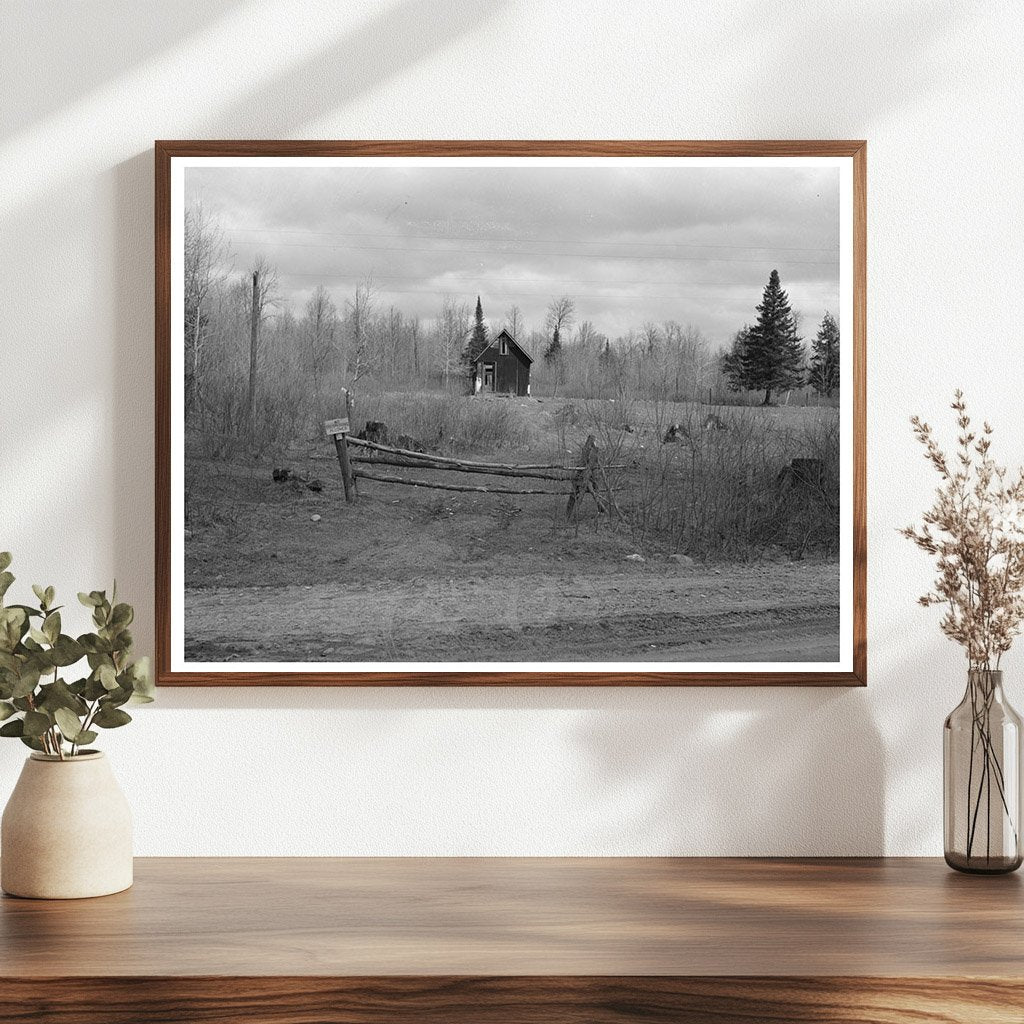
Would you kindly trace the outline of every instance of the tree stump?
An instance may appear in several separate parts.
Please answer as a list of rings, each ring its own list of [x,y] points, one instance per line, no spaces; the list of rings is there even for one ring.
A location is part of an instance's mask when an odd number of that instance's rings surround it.
[[[567,503],[566,514],[567,518],[571,518],[574,512],[578,512],[578,507],[588,492],[593,496],[600,512],[607,511],[607,504],[598,492],[595,483],[601,470],[599,459],[599,450],[593,435],[588,435],[582,450],[579,467],[573,479],[573,487]]]

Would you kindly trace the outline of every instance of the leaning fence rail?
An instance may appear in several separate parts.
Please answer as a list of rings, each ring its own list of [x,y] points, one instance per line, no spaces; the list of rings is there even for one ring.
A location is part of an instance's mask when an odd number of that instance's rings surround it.
[[[621,488],[613,486],[607,472],[624,466],[601,464],[597,445],[593,435],[589,436],[583,447],[578,465],[568,466],[555,463],[527,464],[480,462],[407,449],[351,436],[348,417],[343,420],[326,421],[325,430],[334,441],[345,485],[346,501],[354,501],[358,492],[357,480],[365,480],[380,483],[467,493],[568,496],[566,516],[578,515],[580,503],[588,493],[592,496],[601,512],[618,511],[613,493]],[[458,484],[388,474],[376,471],[378,467],[451,472],[566,483],[570,489],[561,489]]]

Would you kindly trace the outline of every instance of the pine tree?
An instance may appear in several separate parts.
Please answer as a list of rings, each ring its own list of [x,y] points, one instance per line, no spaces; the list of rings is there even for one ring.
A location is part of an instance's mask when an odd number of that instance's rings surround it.
[[[801,339],[797,335],[795,322],[786,292],[782,289],[778,271],[773,269],[763,293],[762,301],[756,308],[758,315],[756,323],[749,329],[740,357],[742,386],[750,390],[761,390],[765,392],[763,405],[770,405],[772,392],[802,385],[804,374],[804,351]]]
[[[812,352],[809,373],[809,382],[819,394],[830,397],[838,391],[840,386],[839,367],[839,354],[840,336],[838,324],[830,312],[826,311],[816,337],[812,343]]]
[[[488,331],[485,323],[480,296],[478,295],[475,313],[474,325],[463,352],[463,358],[465,373],[468,379],[471,394],[475,388],[476,361],[489,345]]]
[[[746,324],[734,336],[730,350],[721,356],[721,366],[729,390],[736,392],[746,389],[743,372],[743,356],[749,335],[750,329]]]
[[[560,330],[556,327],[553,332],[550,342],[544,354],[545,363],[556,363],[561,357],[562,348],[560,337]]]

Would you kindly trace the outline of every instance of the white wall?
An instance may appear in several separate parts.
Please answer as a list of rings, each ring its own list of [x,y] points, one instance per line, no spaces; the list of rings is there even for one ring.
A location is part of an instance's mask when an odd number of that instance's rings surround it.
[[[861,691],[756,688],[727,690],[167,689],[133,726],[104,738],[136,812],[139,854],[938,854],[941,850],[941,720],[960,695],[963,663],[913,598],[929,577],[927,563],[894,532],[928,501],[932,481],[906,426],[914,410],[938,421],[955,384],[996,424],[999,451],[1010,462],[1024,461],[1022,391],[1024,16],[1015,2],[753,2],[474,0],[183,2],[4,0],[0,8],[0,546],[14,550],[20,584],[52,581],[67,594],[116,578],[140,610],[139,645],[153,646],[152,141],[155,137],[860,138],[869,139],[869,688]],[[0,800],[13,784],[24,749],[13,741],[0,747]],[[1024,709],[1024,663],[1018,652],[1008,662],[1011,695]]]

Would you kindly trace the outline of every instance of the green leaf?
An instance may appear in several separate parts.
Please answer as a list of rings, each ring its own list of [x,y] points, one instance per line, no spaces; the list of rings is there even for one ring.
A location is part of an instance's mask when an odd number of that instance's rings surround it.
[[[12,556],[10,552],[6,551],[0,551],[0,571],[6,570],[10,565],[12,561]]]
[[[58,638],[50,654],[54,665],[60,667],[65,667],[75,664],[84,657],[86,652],[78,642],[69,636],[61,634]]]
[[[82,634],[78,639],[78,643],[90,654],[110,654],[112,650],[110,642],[105,638],[93,633]],[[96,667],[90,660],[91,667]]]
[[[67,708],[59,707],[54,712],[55,721],[63,736],[71,742],[79,742],[79,736],[83,732],[81,720],[76,714]]]
[[[79,746],[93,742],[97,738],[98,734],[96,731],[89,730],[85,730],[80,733],[75,741]]]
[[[151,703],[155,697],[155,686],[152,679],[150,661],[149,657],[143,657],[134,662],[125,672],[129,676],[134,693],[132,703]]]
[[[55,599],[55,588],[52,586],[47,586],[44,594],[46,607],[52,609],[53,603]]]
[[[39,682],[41,671],[37,664],[25,664],[22,668],[19,678],[12,690],[12,698],[25,698],[31,695],[35,690]]]
[[[63,679],[58,679],[51,683],[41,686],[36,705],[38,709],[54,713],[59,707],[70,711],[79,717],[84,717],[88,711],[88,705],[78,696],[71,689]]]
[[[12,574],[6,571],[0,571],[0,598],[1,600],[14,581],[16,579]]]
[[[0,727],[0,737],[20,737],[24,735],[24,721],[19,718],[7,722]]]
[[[101,664],[96,671],[96,676],[106,690],[111,691],[117,689],[119,685],[114,668],[109,664]]]
[[[39,629],[30,626],[29,633],[30,638],[37,644],[42,645],[47,645],[51,642],[48,636]]]
[[[77,596],[81,604],[87,607],[96,607],[100,601],[97,592],[86,594],[80,591]]]
[[[94,675],[90,675],[86,681],[82,696],[88,701],[94,701],[106,695],[107,691],[98,678]]]
[[[59,612],[53,611],[45,618],[41,628],[48,640],[51,644],[55,643],[61,632],[61,618]]]
[[[47,606],[46,595],[46,588],[36,584],[32,584],[32,589],[38,600],[41,606],[45,608]]]
[[[12,604],[7,606],[9,608],[17,608],[24,612],[27,617],[36,617],[41,619],[45,617],[40,610],[34,607],[20,604]]]
[[[22,608],[10,607],[0,610],[0,649],[11,653],[20,641],[27,629],[28,617]]]
[[[110,625],[116,628],[124,628],[132,623],[134,616],[134,611],[131,605],[124,603],[116,604],[111,612]]]
[[[17,709],[12,704],[7,701],[0,701],[0,721],[4,721],[17,713]]]
[[[46,733],[52,724],[49,715],[36,711],[30,711],[25,714],[23,725],[24,735],[32,737],[39,737]]]
[[[45,748],[39,738],[29,737],[22,735],[20,738],[22,743],[36,751],[45,752]],[[0,728],[0,734],[2,734],[2,728]]]
[[[127,724],[132,721],[131,716],[120,708],[111,706],[104,704],[97,713],[93,719],[93,723],[100,728],[109,729],[116,728]]]
[[[102,703],[105,706],[119,707],[129,702],[133,694],[133,689],[129,683],[106,693]]]

